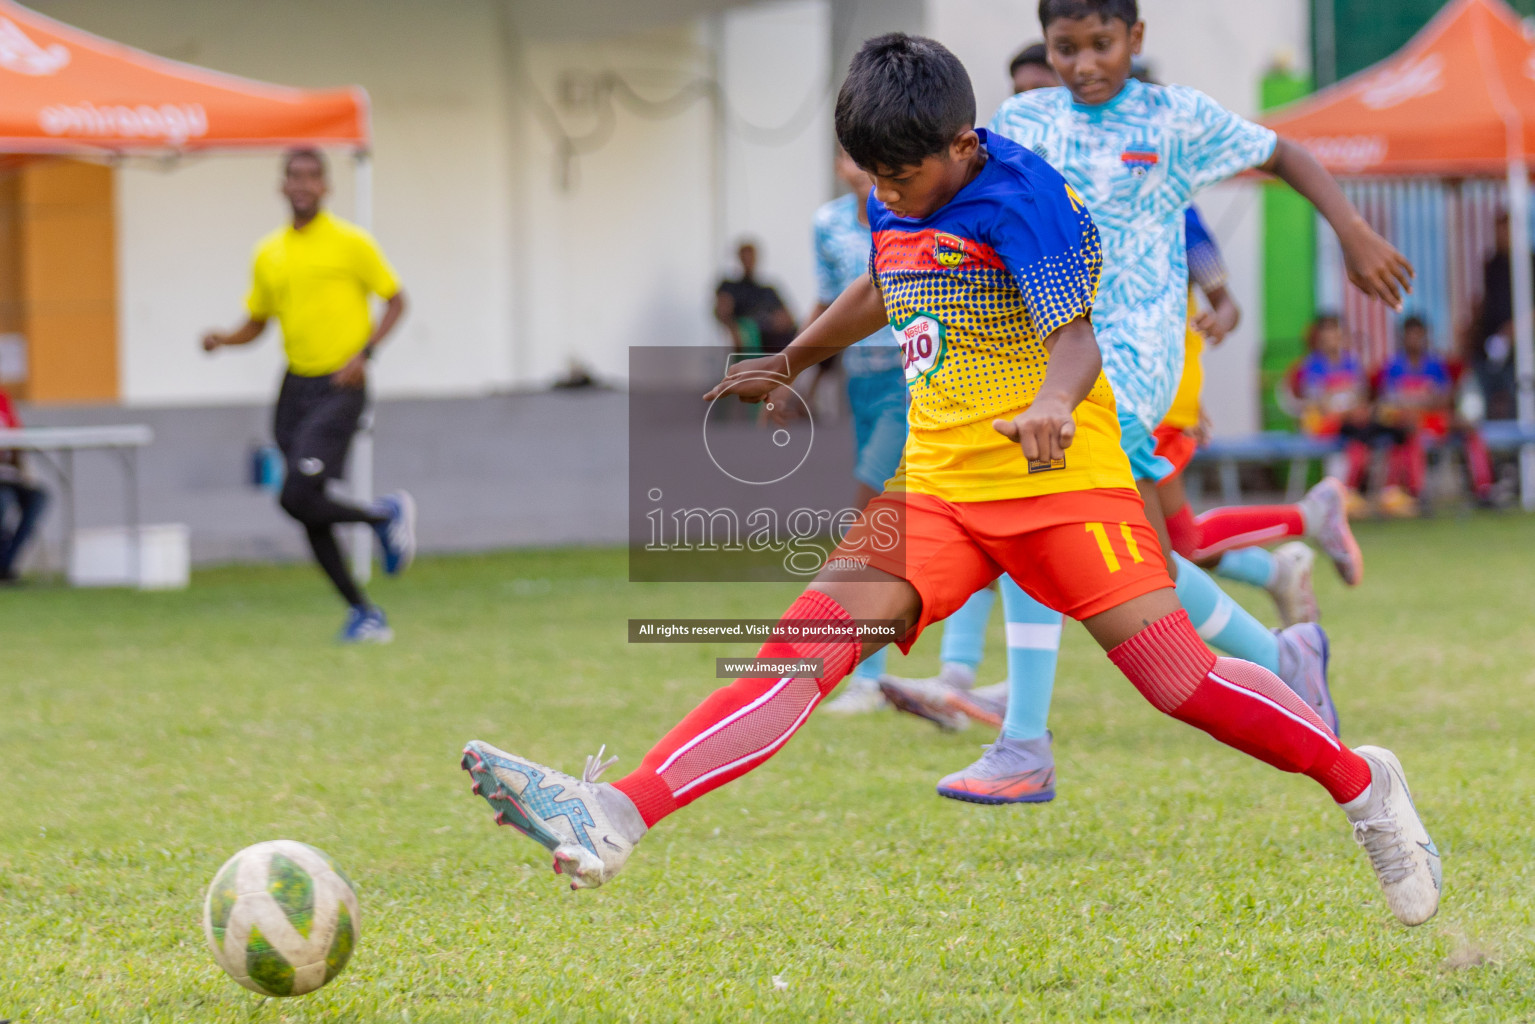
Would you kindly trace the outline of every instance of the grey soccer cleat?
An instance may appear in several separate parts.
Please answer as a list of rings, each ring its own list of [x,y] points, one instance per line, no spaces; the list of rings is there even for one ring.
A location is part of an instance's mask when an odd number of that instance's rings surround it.
[[[965,690],[951,690],[947,695],[946,703],[950,710],[962,712],[973,720],[1000,730],[1007,709],[1009,684],[1006,680],[992,685]]]
[[[1330,647],[1325,631],[1316,623],[1301,623],[1286,629],[1274,631],[1278,644],[1280,679],[1315,712],[1335,735],[1339,735],[1339,719],[1328,682]]]
[[[1290,627],[1299,623],[1319,621],[1319,609],[1312,586],[1312,569],[1314,561],[1314,550],[1302,541],[1292,541],[1275,549],[1273,553],[1275,568],[1274,577],[1265,588],[1273,599],[1284,627]]]
[[[937,784],[938,795],[962,801],[987,804],[1048,802],[1054,798],[1055,770],[1051,735],[1034,739],[1016,740],[999,737],[996,742],[985,747],[982,757],[969,767],[945,777]]]
[[[1356,841],[1366,850],[1392,913],[1406,925],[1413,926],[1426,922],[1436,914],[1442,891],[1442,867],[1439,853],[1416,811],[1401,765],[1393,752],[1380,747],[1362,746],[1353,749],[1371,765],[1372,779],[1370,791],[1358,808],[1345,807]]]
[[[572,889],[597,887],[618,874],[647,828],[631,800],[613,786],[596,781],[617,758],[601,761],[603,751],[588,759],[580,779],[517,756],[480,741],[471,741],[464,749],[461,765],[474,779],[472,790],[496,809],[496,824],[509,825],[554,853],[554,871],[569,876]]]
[[[1310,489],[1298,504],[1302,512],[1306,535],[1315,540],[1332,560],[1340,576],[1348,586],[1357,586],[1362,580],[1364,572],[1363,555],[1349,525],[1347,513],[1347,493],[1342,483],[1333,477],[1327,477]]]
[[[826,713],[840,715],[863,714],[881,710],[887,706],[887,702],[880,688],[880,681],[869,677],[854,675],[842,687],[842,692],[824,705],[822,710]],[[881,679],[892,678],[884,675]]]
[[[892,706],[901,711],[926,719],[945,731],[961,731],[969,727],[970,719],[967,715],[949,706],[949,696],[955,691],[938,678],[908,679],[886,676],[879,681],[880,690]]]

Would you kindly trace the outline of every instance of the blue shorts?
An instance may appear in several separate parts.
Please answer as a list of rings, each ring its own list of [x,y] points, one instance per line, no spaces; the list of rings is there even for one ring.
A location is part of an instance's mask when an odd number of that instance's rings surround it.
[[[1133,414],[1121,410],[1118,414],[1122,447],[1129,459],[1133,476],[1137,481],[1144,480],[1160,482],[1173,474],[1177,470],[1172,462],[1156,454],[1156,439]]]
[[[895,475],[903,453],[908,431],[907,405],[908,394],[903,371],[898,368],[870,375],[848,375],[847,390],[855,434],[855,479],[876,491],[883,490],[885,482]]]

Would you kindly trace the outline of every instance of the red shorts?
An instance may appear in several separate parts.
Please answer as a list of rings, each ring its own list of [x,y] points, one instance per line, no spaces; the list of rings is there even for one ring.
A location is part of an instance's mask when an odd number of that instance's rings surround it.
[[[910,582],[919,593],[922,605],[918,626],[897,644],[906,652],[928,624],[949,617],[977,591],[1005,572],[1025,591],[1046,606],[1080,620],[1089,618],[1142,595],[1175,586],[1167,572],[1158,537],[1147,521],[1139,492],[1129,489],[1093,489],[1006,500],[954,503],[924,494],[885,492],[873,500],[831,557],[864,563]]]
[[[1198,448],[1198,442],[1194,437],[1180,428],[1164,425],[1158,426],[1153,435],[1156,441],[1155,454],[1168,460],[1173,465],[1174,469],[1167,479],[1180,474],[1187,468]]]

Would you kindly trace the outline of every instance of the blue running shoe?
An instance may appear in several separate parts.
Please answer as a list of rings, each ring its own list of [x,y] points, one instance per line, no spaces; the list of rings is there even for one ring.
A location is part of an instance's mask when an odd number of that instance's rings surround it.
[[[1335,735],[1340,735],[1339,718],[1329,687],[1328,674],[1330,655],[1329,641],[1323,629],[1315,623],[1300,623],[1275,632],[1278,643],[1280,679],[1313,709]]]
[[[394,576],[404,571],[413,562],[416,546],[415,526],[416,516],[415,502],[408,492],[400,491],[377,500],[376,505],[390,517],[385,522],[374,524],[373,528],[378,537],[383,555],[383,568],[387,575]]]
[[[617,759],[602,760],[604,750],[589,758],[579,779],[476,740],[466,744],[460,764],[473,778],[472,792],[484,798],[494,810],[497,825],[508,825],[552,852],[555,872],[570,878],[572,889],[597,887],[615,877],[647,829],[633,801],[611,785],[599,782],[600,774]]]
[[[340,643],[373,643],[382,644],[392,642],[393,634],[382,609],[375,607],[354,607],[350,610],[347,621],[338,639]]]

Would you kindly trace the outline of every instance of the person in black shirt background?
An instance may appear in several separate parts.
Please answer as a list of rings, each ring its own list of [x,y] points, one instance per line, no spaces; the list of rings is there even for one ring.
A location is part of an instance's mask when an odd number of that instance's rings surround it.
[[[757,248],[753,242],[743,240],[738,247],[737,254],[741,269],[740,278],[721,281],[715,292],[715,317],[731,334],[736,352],[741,353],[775,353],[783,350],[799,331],[794,320],[774,287],[759,282],[756,278]]]

